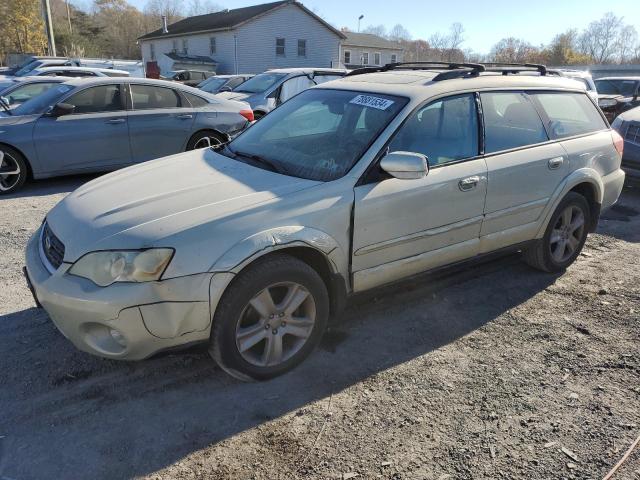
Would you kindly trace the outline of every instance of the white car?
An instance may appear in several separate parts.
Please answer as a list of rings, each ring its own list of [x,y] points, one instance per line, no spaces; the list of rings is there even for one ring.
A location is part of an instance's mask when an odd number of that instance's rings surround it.
[[[595,83],[592,76],[589,71],[573,69],[554,69],[550,72],[556,72],[558,75],[575,80],[582,84],[591,98],[593,98],[597,103],[598,99],[598,94]]]
[[[603,210],[617,202],[626,174],[620,169],[622,140],[609,126],[584,89],[561,78],[550,77],[543,66],[502,67],[473,64],[402,64],[356,71],[341,80],[314,87],[295,96],[226,145],[179,154],[115,172],[90,182],[61,200],[30,240],[26,252],[26,273],[35,296],[60,330],[81,350],[113,359],[142,359],[159,351],[200,342],[208,343],[212,356],[226,371],[242,379],[266,379],[283,373],[301,362],[319,342],[330,316],[338,315],[348,296],[429,270],[506,249],[522,249],[527,263],[546,272],[561,272],[575,260]],[[538,76],[518,74],[534,70]]]
[[[30,76],[53,76],[76,77],[126,77],[130,76],[129,72],[122,70],[90,67],[72,66],[52,66],[50,67],[45,67],[37,68],[31,71]]]

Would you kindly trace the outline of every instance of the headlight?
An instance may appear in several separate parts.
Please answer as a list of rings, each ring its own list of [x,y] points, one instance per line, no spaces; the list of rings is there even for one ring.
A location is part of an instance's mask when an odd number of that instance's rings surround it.
[[[602,108],[603,106],[604,108],[616,106],[618,102],[614,99],[603,99],[598,101],[598,105]]]
[[[69,270],[69,274],[87,278],[99,286],[105,287],[117,282],[144,282],[160,280],[175,251],[170,248],[153,248],[153,249],[129,251],[103,251],[88,253],[75,262]]]

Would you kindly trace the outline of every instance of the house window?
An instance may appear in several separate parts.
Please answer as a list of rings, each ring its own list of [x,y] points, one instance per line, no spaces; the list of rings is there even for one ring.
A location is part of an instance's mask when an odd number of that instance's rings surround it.
[[[172,52],[175,53],[178,51],[178,41],[177,39],[173,39],[172,44]]]
[[[306,57],[306,40],[298,40],[298,56],[301,57]]]
[[[188,52],[188,38],[187,40],[186,38],[182,40],[182,49],[184,54],[187,54]]]
[[[374,65],[378,66],[381,65],[381,55],[379,52],[375,52],[374,55]]]
[[[347,50],[345,50],[344,53],[344,62],[342,63],[346,64],[344,65],[351,64],[351,52]]]
[[[367,52],[363,52],[362,55],[362,65],[368,65],[369,63],[369,53]]]
[[[391,63],[397,63],[397,54],[392,54],[391,57]]]
[[[216,37],[210,37],[210,55],[214,55],[216,52]]]
[[[155,61],[156,57],[155,56],[155,45],[152,43],[150,43],[150,57],[152,61]]]
[[[279,56],[285,56],[285,39],[283,38],[277,38],[276,41],[276,55]]]

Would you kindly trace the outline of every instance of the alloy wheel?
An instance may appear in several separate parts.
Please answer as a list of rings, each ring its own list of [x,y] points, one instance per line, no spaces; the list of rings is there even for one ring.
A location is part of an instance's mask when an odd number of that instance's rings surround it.
[[[0,191],[6,191],[10,190],[19,182],[21,173],[20,166],[16,159],[6,152],[0,150]]]
[[[312,333],[316,320],[316,305],[313,297],[307,289],[298,283],[290,282],[284,282],[271,285],[261,291],[252,298],[244,308],[236,327],[236,346],[243,359],[253,365],[261,367],[271,367],[284,363],[302,349]]]
[[[579,247],[583,236],[585,225],[585,217],[582,209],[574,205],[569,205],[559,216],[551,233],[549,243],[550,243],[551,255],[554,261],[558,263],[562,263],[568,260],[576,251]]]
[[[222,141],[214,136],[204,136],[197,141],[194,145],[194,149],[207,148],[215,147],[216,146],[221,145]]]

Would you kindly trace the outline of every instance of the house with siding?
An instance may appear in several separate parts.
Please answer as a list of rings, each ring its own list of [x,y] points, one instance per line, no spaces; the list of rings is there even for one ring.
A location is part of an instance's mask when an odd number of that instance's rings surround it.
[[[163,75],[172,70],[186,69],[215,71],[219,74],[250,73],[259,73],[269,69],[299,67],[339,68],[383,64],[402,60],[402,50],[397,43],[369,34],[358,34],[338,30],[308,9],[302,3],[292,0],[274,2],[186,18],[170,25],[165,25],[138,38],[144,63],[156,62]]]
[[[143,60],[146,64],[151,61],[156,61],[162,73],[178,69],[211,70],[219,74],[242,73],[257,73],[274,68],[297,67],[339,67],[341,41],[346,38],[344,33],[336,29],[298,2],[291,0],[280,1],[186,18],[170,25],[166,25],[139,38]]]
[[[346,68],[355,68],[363,65],[376,66],[380,66],[392,63],[401,62],[403,55],[403,47],[397,42],[386,39],[373,34],[349,32],[344,31],[345,37],[341,43],[341,61]]]

